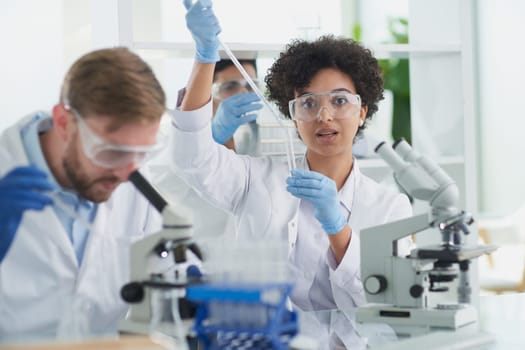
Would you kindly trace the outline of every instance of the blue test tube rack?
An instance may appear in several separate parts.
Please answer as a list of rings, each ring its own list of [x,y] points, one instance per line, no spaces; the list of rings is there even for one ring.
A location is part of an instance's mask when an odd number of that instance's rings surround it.
[[[288,283],[263,284],[221,283],[211,283],[192,286],[188,287],[186,295],[188,299],[198,304],[195,322],[193,329],[197,337],[206,350],[227,349],[261,349],[286,350],[290,341],[298,332],[297,312],[288,310],[286,306],[287,299],[293,289],[293,285]]]

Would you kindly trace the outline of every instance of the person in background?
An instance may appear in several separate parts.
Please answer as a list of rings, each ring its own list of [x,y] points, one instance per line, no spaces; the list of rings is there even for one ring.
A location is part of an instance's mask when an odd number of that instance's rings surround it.
[[[4,342],[55,337],[64,317],[83,317],[83,331],[91,333],[116,333],[118,323],[126,314],[127,306],[120,298],[120,289],[129,279],[129,244],[161,229],[161,217],[128,180],[129,175],[162,146],[158,138],[159,123],[165,110],[165,93],[150,67],[139,57],[125,48],[95,50],[79,58],[71,67],[64,78],[59,99],[50,112],[33,112],[4,131],[0,137],[0,253],[3,260],[0,266],[0,340]]]
[[[264,126],[259,125],[262,116],[257,113],[263,106],[260,100],[231,60],[222,58],[215,66],[212,90],[214,118],[212,124],[212,133],[215,141],[240,154],[245,154],[253,156],[260,156],[268,153],[280,153],[285,151],[284,144],[268,145],[264,147],[260,144],[267,138],[280,140],[284,138],[283,132],[273,127],[264,129]],[[255,59],[240,59],[239,62],[250,76],[257,87],[262,90],[257,76],[257,67]],[[360,158],[366,157],[366,141],[361,133],[354,141],[353,153],[355,157]],[[295,146],[299,153],[304,152],[299,141]],[[266,120],[262,117],[264,123],[272,124],[274,119]]]
[[[232,61],[228,59],[221,59],[215,66],[212,89],[214,118],[212,124],[212,131],[214,140],[219,144],[223,144],[228,148],[234,150],[238,153],[243,154],[257,155],[258,132],[256,120],[258,116],[256,112],[262,108],[262,103]],[[242,59],[238,61],[241,64],[255,84],[258,85],[256,59]],[[233,136],[238,132],[244,131],[242,136],[237,137],[238,141],[236,146]]]
[[[215,66],[214,75],[214,83],[212,88],[214,117],[212,127],[214,141],[240,154],[257,155],[258,131],[256,121],[257,113],[262,107],[260,100],[250,87],[232,61],[228,59],[223,59]],[[193,229],[195,237],[202,238],[224,236],[231,236],[235,234],[234,220],[230,214],[208,202],[206,198],[199,195],[178,176],[178,171],[166,165],[171,163],[171,155],[168,149],[147,163],[149,178],[162,193],[172,201],[192,209],[194,225]],[[256,62],[254,58],[239,61],[251,78],[258,84]],[[235,144],[233,136],[241,134],[240,143]]]
[[[252,240],[278,238],[288,243],[288,261],[295,273],[295,285],[292,301],[302,310],[338,309],[347,310],[366,303],[360,275],[360,231],[364,228],[411,216],[411,206],[406,196],[381,185],[362,174],[352,152],[354,139],[377,110],[377,103],[382,98],[383,83],[377,61],[369,51],[351,39],[338,38],[328,35],[313,41],[295,40],[290,43],[271,67],[265,80],[270,100],[275,102],[282,113],[292,119],[307,149],[306,155],[297,161],[297,168],[290,171],[286,163],[267,157],[240,156],[218,145],[212,138],[212,104],[210,94],[215,63],[219,61],[217,36],[221,29],[210,0],[200,0],[191,5],[190,1],[185,2],[187,9],[186,22],[196,44],[196,60],[186,88],[181,91],[172,119],[174,138],[172,152],[174,164],[183,172],[184,179],[214,203],[235,215],[239,236]],[[398,255],[408,254],[411,240],[403,239],[398,244]]]

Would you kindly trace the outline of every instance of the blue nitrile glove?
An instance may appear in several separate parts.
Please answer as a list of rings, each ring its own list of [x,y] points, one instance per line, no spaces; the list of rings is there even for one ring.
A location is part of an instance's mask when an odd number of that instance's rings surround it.
[[[7,253],[20,223],[24,211],[29,209],[42,210],[45,206],[53,203],[51,198],[39,192],[40,191],[53,190],[54,188],[46,179],[47,175],[40,170],[32,166],[22,166],[14,169],[0,179],[0,263]]]
[[[219,144],[223,144],[227,141],[232,138],[234,133],[240,125],[254,121],[257,117],[257,113],[249,113],[260,109],[263,107],[258,96],[254,93],[239,93],[222,101],[219,106],[212,121],[212,132],[214,140]]]
[[[341,210],[337,194],[337,188],[335,182],[326,176],[314,171],[299,169],[295,169],[291,171],[292,176],[287,178],[287,190],[293,195],[301,199],[305,199],[312,203],[315,209],[315,216],[322,226],[326,233],[331,234],[337,234],[346,224],[346,220]]]
[[[212,9],[212,0],[199,0],[192,5],[192,0],[184,0],[184,5],[188,11],[186,15],[186,24],[191,33],[196,45],[196,59],[201,62],[208,63],[218,62],[220,58],[218,51],[219,43],[217,36],[221,31],[219,23]]]

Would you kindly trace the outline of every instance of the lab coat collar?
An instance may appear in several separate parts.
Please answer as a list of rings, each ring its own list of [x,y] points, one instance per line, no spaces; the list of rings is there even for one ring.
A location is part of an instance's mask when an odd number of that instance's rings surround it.
[[[31,121],[32,114],[25,117],[14,125],[6,129],[2,132],[1,143],[2,143],[0,151],[5,153],[0,154],[2,156],[6,156],[9,161],[9,165],[7,162],[3,164],[0,173],[3,176],[6,171],[18,166],[26,166],[30,164],[20,136],[21,130],[25,125]]]
[[[65,203],[71,204],[73,208],[80,205],[90,210],[95,206],[95,203],[80,197],[76,191],[72,189],[66,189],[59,184],[51,171],[44,157],[38,135],[46,132],[53,127],[52,119],[48,112],[39,111],[32,114],[28,122],[21,127],[21,135],[23,144],[29,163],[32,164],[47,174],[47,180],[59,190],[59,195],[61,196]]]
[[[339,196],[340,202],[350,214],[351,213],[356,191],[356,184],[360,173],[357,164],[355,157],[353,160],[353,166],[351,171],[348,177],[343,186],[339,192]]]
[[[290,221],[288,221],[288,258],[291,255],[296,243],[298,234],[298,216],[300,200],[294,197],[295,200],[293,202],[295,207],[293,211],[294,214]],[[299,169],[308,169],[308,166],[305,155],[296,160],[296,167]]]
[[[32,115],[29,121],[22,126],[20,131],[24,147],[29,163],[34,165],[41,170],[46,173],[48,181],[57,188],[61,188],[53,175],[48,166],[47,162],[44,157],[39,139],[39,135],[46,132],[53,127],[52,120],[50,115],[47,112],[39,111]]]

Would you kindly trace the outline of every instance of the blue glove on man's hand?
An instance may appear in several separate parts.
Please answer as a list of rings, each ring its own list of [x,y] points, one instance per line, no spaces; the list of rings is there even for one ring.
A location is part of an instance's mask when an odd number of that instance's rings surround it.
[[[292,176],[287,178],[287,190],[293,195],[301,199],[305,199],[312,203],[315,209],[315,216],[322,226],[326,233],[331,234],[336,234],[347,224],[346,220],[341,210],[337,194],[337,188],[335,182],[331,179],[319,173],[313,171],[300,169],[295,169],[291,171]]]
[[[0,262],[3,260],[13,240],[22,218],[23,212],[28,209],[41,210],[46,206],[53,203],[52,199],[38,191],[51,191],[55,188],[46,180],[47,175],[40,170],[32,166],[22,166],[14,169],[2,178],[0,178]]]
[[[191,33],[196,45],[196,59],[201,62],[208,63],[218,62],[221,59],[218,53],[219,43],[217,36],[221,31],[219,23],[212,9],[212,0],[199,0],[194,4],[192,6],[192,0],[184,0],[184,5],[187,9],[186,18],[187,27]]]
[[[212,121],[212,132],[214,140],[219,144],[223,144],[227,141],[232,138],[234,133],[240,125],[254,121],[257,117],[257,113],[249,113],[260,109],[263,107],[258,96],[254,93],[239,93],[222,101],[218,108]]]

